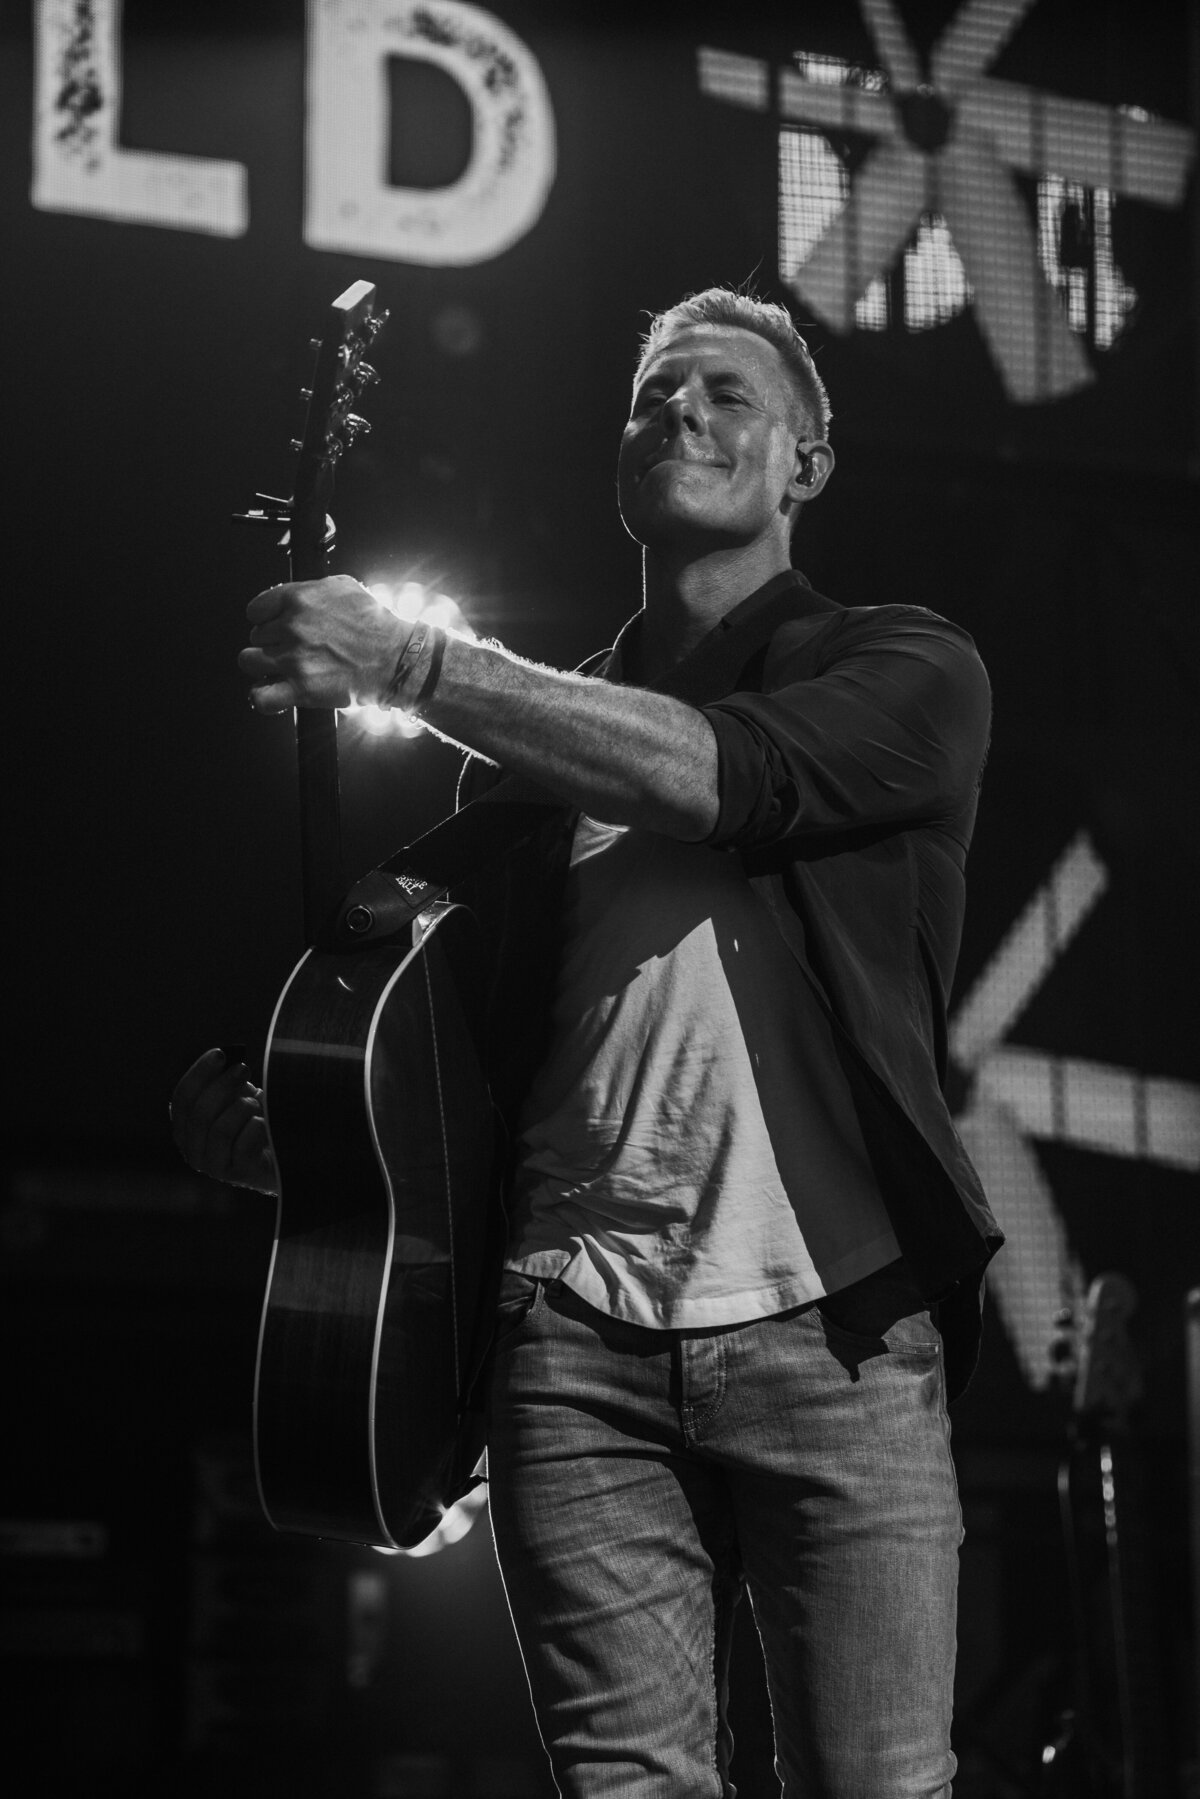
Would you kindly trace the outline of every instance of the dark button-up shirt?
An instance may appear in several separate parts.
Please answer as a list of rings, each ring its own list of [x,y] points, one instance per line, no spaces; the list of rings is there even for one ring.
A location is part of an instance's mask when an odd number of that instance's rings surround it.
[[[963,1385],[977,1349],[980,1275],[1002,1238],[945,1104],[946,1014],[964,915],[964,875],[990,721],[990,693],[982,664],[968,635],[925,609],[902,606],[843,609],[789,571],[736,606],[656,687],[701,708],[718,740],[719,814],[709,843],[738,852],[773,928],[778,929],[827,1014],[898,1242],[926,1298],[940,1308],[951,1391]],[[490,1059],[501,1105],[512,1118],[544,1045],[557,942],[556,921],[575,815],[565,809],[541,829],[475,900],[495,953]]]

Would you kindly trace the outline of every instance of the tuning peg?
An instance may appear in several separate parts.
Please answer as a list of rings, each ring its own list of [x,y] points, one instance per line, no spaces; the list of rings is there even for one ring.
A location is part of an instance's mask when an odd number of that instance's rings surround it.
[[[276,527],[290,524],[292,501],[259,492],[254,496],[262,505],[232,515],[235,519],[255,525]]]
[[[300,398],[306,403],[312,400],[312,391],[311,387],[302,387],[300,390]]]
[[[268,526],[277,529],[282,525],[290,524],[290,510],[278,512],[269,509],[253,508],[232,515],[235,520],[257,526]]]
[[[356,375],[360,391],[374,383],[378,382],[380,378],[377,369],[365,362],[360,362],[357,366]]]
[[[352,443],[359,434],[369,435],[371,428],[370,422],[361,416],[350,413],[346,415],[343,424],[348,440]]]
[[[294,452],[299,453],[303,447],[303,439],[293,437],[290,441],[290,447]]]
[[[365,320],[365,328],[371,337],[375,337],[387,321],[389,314],[386,309],[370,315]]]

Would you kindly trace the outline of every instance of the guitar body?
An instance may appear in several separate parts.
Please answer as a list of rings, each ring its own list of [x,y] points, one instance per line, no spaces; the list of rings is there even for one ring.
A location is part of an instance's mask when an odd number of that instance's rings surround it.
[[[462,906],[444,906],[413,927],[413,942],[339,952],[311,949],[296,967],[277,1004],[266,1051],[264,1104],[282,1186],[278,1223],[260,1334],[255,1397],[256,1471],[264,1510],[278,1528],[385,1546],[410,1547],[428,1534],[467,1484],[482,1447],[482,1418],[464,1414],[481,1344],[495,1150],[492,1107],[477,1055],[475,922]]]

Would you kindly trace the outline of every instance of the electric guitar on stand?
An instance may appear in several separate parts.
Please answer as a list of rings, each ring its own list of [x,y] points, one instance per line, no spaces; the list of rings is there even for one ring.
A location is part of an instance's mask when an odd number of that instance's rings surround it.
[[[1070,1583],[1075,1645],[1075,1701],[1042,1754],[1044,1799],[1161,1799],[1174,1789],[1163,1703],[1159,1642],[1155,1624],[1148,1536],[1140,1502],[1141,1469],[1130,1416],[1143,1388],[1127,1327],[1138,1302],[1134,1287],[1123,1275],[1112,1273],[1097,1277],[1089,1287],[1079,1320],[1074,1321],[1075,1348],[1062,1367],[1071,1387],[1072,1411],[1068,1445],[1059,1468],[1059,1496]]]
[[[264,1511],[277,1528],[387,1547],[411,1547],[437,1527],[445,1509],[467,1489],[482,1446],[482,1422],[467,1406],[480,1355],[479,1331],[494,1161],[493,1112],[478,1056],[476,932],[472,913],[435,895],[423,912],[401,908],[384,929],[368,907],[346,905],[340,846],[336,712],[304,709],[297,716],[305,951],[277,1002],[264,1055],[264,1110],[282,1190],[259,1340],[254,1401],[255,1471]],[[325,576],[333,534],[328,509],[337,463],[366,423],[354,410],[376,376],[365,357],[386,316],[376,310],[374,286],[360,280],[333,301],[319,346],[291,501],[262,496],[249,521],[283,526],[293,581]],[[360,917],[372,927],[356,941]]]

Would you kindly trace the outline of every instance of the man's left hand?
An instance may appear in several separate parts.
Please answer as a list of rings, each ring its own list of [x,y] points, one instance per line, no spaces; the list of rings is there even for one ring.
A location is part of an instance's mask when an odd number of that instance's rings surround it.
[[[240,653],[238,666],[251,682],[251,704],[262,714],[276,713],[292,708],[334,708],[379,702],[412,629],[358,582],[344,575],[311,581],[293,582],[269,588],[255,597],[247,608],[251,646]]]

